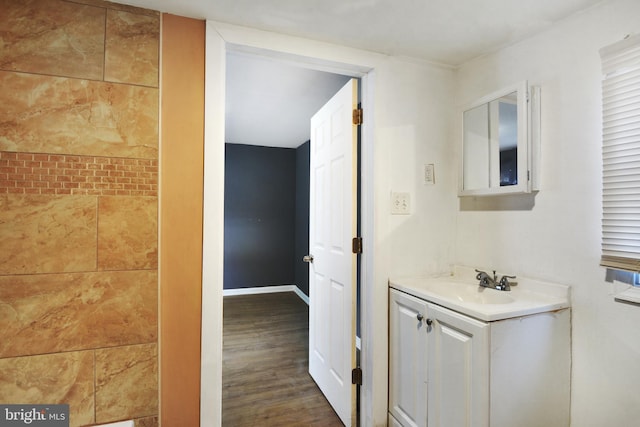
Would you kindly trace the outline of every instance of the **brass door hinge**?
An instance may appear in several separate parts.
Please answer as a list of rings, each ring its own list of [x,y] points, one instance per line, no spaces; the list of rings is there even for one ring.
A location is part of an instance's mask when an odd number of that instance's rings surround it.
[[[355,254],[361,254],[363,250],[363,246],[362,239],[361,237],[354,237],[352,240],[352,252]]]
[[[361,125],[363,122],[363,110],[361,109],[354,109],[353,112],[353,124],[356,125]]]
[[[361,368],[357,367],[352,370],[352,384],[358,385],[362,385],[362,372]]]

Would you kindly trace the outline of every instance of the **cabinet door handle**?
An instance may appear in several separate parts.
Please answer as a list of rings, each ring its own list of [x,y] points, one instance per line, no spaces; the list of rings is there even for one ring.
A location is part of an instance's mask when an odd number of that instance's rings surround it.
[[[426,321],[427,326],[431,326],[433,324],[433,320],[429,318],[427,318]]]
[[[418,313],[416,317],[418,321],[422,321],[423,319],[423,315],[420,313]]]

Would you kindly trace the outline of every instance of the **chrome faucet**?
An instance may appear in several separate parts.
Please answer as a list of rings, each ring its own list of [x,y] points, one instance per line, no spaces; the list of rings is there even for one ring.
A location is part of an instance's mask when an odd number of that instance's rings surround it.
[[[476,269],[477,274],[475,279],[479,280],[479,286],[493,289],[503,291],[511,291],[511,286],[515,286],[518,282],[509,282],[509,279],[515,279],[517,276],[511,276],[503,275],[498,281],[495,269],[493,272],[493,278],[487,273],[483,271]]]

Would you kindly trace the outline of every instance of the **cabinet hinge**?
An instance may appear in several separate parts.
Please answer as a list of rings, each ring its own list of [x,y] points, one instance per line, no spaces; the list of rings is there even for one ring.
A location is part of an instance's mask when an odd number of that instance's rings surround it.
[[[352,370],[352,384],[358,385],[362,385],[362,372],[361,368],[357,367]]]
[[[361,125],[363,122],[363,110],[361,109],[354,109],[353,112],[353,124],[356,125]]]
[[[363,250],[363,246],[362,239],[361,237],[354,237],[352,240],[352,252],[355,254],[361,254]]]

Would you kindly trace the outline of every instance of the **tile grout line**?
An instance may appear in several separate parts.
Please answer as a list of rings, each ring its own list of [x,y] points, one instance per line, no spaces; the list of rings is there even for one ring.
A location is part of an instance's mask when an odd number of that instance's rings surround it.
[[[106,82],[105,78],[106,76],[106,62],[107,40],[107,29],[108,13],[108,9],[105,8],[104,17],[104,26],[103,53],[102,75],[102,82]]]
[[[97,423],[97,377],[96,356],[96,349],[93,349],[93,373],[94,373],[93,377],[94,389],[93,393],[94,409],[94,417],[93,424]]]
[[[96,231],[95,246],[96,250],[95,257],[95,270],[100,272],[99,259],[99,231],[100,213],[99,215],[100,209],[100,204],[101,198],[98,194],[96,197],[96,228],[95,233]]]
[[[81,353],[94,352],[100,350],[107,350],[120,348],[125,347],[133,347],[151,345],[157,345],[157,340],[152,341],[135,343],[129,343],[110,345],[101,345],[97,347],[89,348],[83,348],[67,350],[55,351],[39,353],[29,354],[21,354],[17,355],[7,356],[0,357],[0,361],[8,359],[16,359],[32,357],[48,356],[63,355],[73,353]]]
[[[0,72],[20,74],[25,75],[40,76],[72,80],[78,80],[90,82],[102,83],[111,85],[130,86],[138,88],[155,89],[159,90],[160,89],[159,85],[151,85],[139,83],[119,81],[109,80],[104,80],[104,69],[102,78],[95,78],[79,76],[61,75],[49,73],[30,71],[13,70],[0,68]]]

